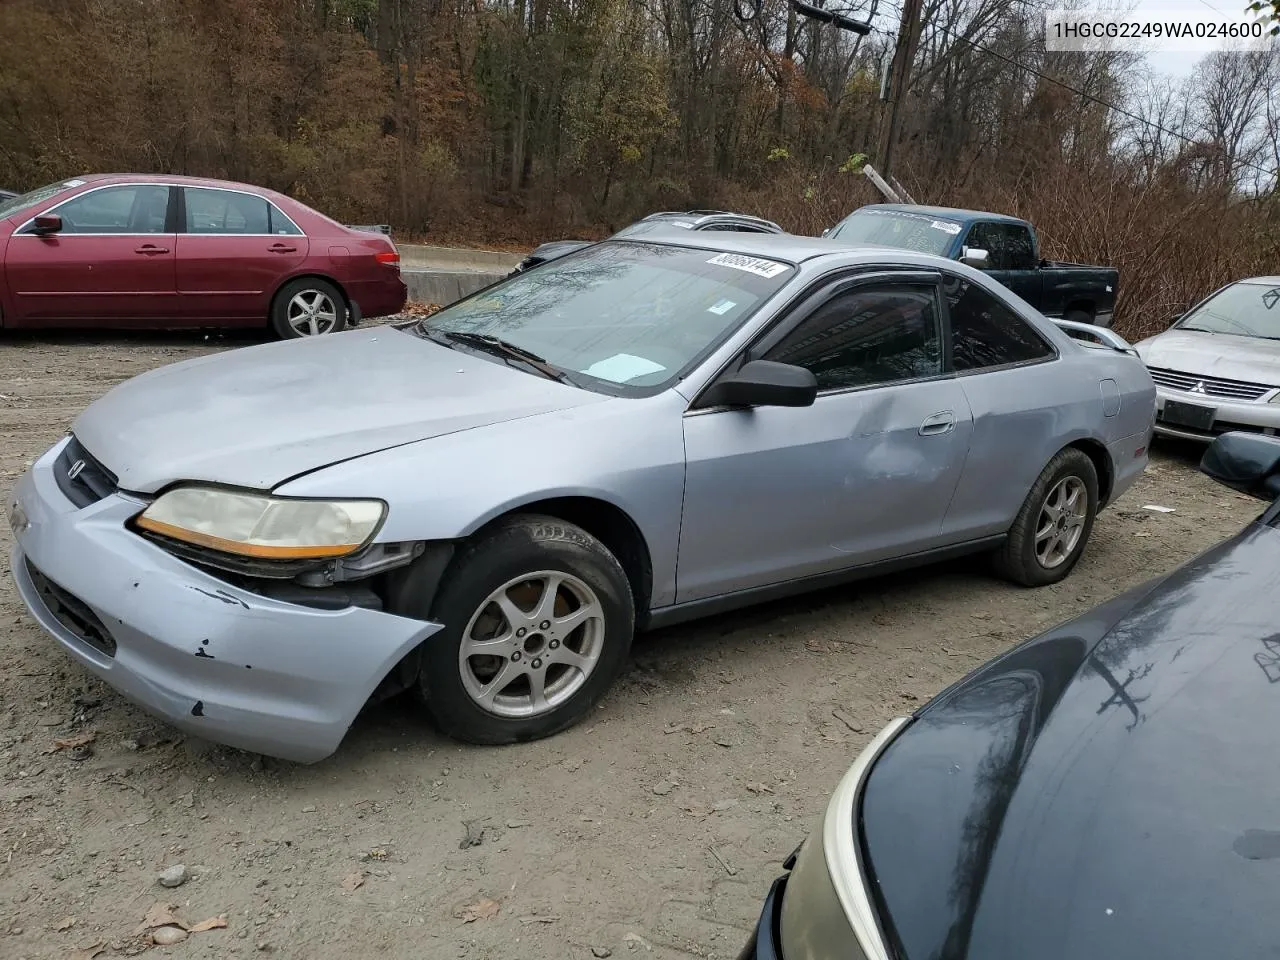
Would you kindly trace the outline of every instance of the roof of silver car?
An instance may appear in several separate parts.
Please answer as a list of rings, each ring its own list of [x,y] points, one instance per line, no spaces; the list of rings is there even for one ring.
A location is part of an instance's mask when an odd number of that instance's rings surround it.
[[[698,232],[677,228],[655,222],[651,224],[637,224],[640,229],[625,236],[603,242],[648,242],[720,251],[776,260],[794,264],[825,255],[860,253],[872,255],[881,254],[886,261],[909,263],[920,262],[956,264],[943,258],[907,250],[882,246],[855,244],[844,241],[787,234]],[[882,259],[871,255],[871,260]]]

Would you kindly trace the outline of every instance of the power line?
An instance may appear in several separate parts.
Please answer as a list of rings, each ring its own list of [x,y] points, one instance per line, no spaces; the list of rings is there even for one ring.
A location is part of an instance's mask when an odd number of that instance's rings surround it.
[[[976,49],[1065,89],[1087,100],[1109,109],[1132,120],[1193,146],[1202,146],[1200,142],[1191,137],[1165,127],[1160,124],[1131,112],[1028,65],[984,46],[968,38],[956,35],[950,29],[934,27],[936,31],[951,37],[954,41],[963,42]],[[1280,171],[1275,169],[1269,170],[1249,161],[1239,160],[1239,165],[1250,168],[1271,178],[1276,178]],[[877,32],[890,37],[894,35],[878,28],[874,28]]]

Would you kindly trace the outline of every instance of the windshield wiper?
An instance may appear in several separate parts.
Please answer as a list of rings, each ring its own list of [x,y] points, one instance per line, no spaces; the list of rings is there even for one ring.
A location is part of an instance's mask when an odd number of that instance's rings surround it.
[[[500,338],[491,335],[462,331],[443,331],[433,330],[424,326],[424,333],[433,339],[440,339],[450,344],[457,343],[484,351],[507,360],[516,360],[534,370],[549,379],[568,384],[574,383],[569,375],[536,354]]]

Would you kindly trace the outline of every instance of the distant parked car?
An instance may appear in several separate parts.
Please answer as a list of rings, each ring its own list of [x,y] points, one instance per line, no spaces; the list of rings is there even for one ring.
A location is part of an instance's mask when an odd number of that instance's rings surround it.
[[[1035,231],[1029,222],[1006,215],[952,208],[894,204],[873,204],[859,208],[823,235],[857,244],[876,244],[916,250],[965,262],[989,274],[1047,316],[1106,327],[1112,325],[1119,275],[1114,268],[1042,260]]]
[[[1280,557],[1280,501],[1232,538],[1174,570],[1008,651],[952,686],[910,716],[892,720],[869,744],[840,782],[826,810],[770,889],[758,927],[739,960],[978,960],[1045,960],[1259,958],[1274,955],[1280,936],[1275,896],[1280,840],[1276,812],[1280,771],[1273,759],[1280,720],[1280,596],[1274,588]],[[1227,485],[1270,501],[1280,493],[1280,438],[1224,434],[1206,451],[1201,470]]]
[[[723,211],[695,210],[682,212],[658,212],[645,217],[614,235],[620,237],[633,235],[638,227],[645,225],[651,226],[663,224],[696,231],[718,231],[780,234],[784,232],[776,223],[749,215]],[[514,268],[512,274],[524,271],[591,245],[594,241],[552,241],[537,247]]]
[[[957,554],[988,553],[1003,576],[1030,587],[1062,581],[1082,556],[1098,511],[1124,493],[1145,468],[1155,391],[1141,362],[1119,348],[1083,346],[978,271],[936,257],[797,237],[693,232],[666,227],[637,239],[612,240],[495,284],[416,323],[233,351],[154,370],[108,391],[21,480],[16,493],[14,578],[31,614],[70,654],[107,683],[193,735],[299,761],[331,754],[368,697],[415,689],[440,729],[470,743],[511,743],[552,735],[583,717],[623,670],[635,631]]]
[[[92,176],[63,181],[0,202],[0,322],[4,328],[186,328],[270,325],[279,337],[292,338],[337,332],[360,319],[399,313],[407,291],[399,273],[399,255],[390,238],[377,231],[351,229],[280,193],[249,185],[181,177],[120,175]]]
[[[1157,386],[1157,434],[1205,442],[1226,431],[1246,431],[1274,435],[1280,428],[1280,276],[1240,280],[1218,290],[1186,312],[1168,330],[1135,345]]]

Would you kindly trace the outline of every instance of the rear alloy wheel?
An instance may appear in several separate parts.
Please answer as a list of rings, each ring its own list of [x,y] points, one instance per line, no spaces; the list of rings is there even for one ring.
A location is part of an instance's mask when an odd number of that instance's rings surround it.
[[[1088,540],[1098,508],[1099,492],[1096,468],[1089,456],[1077,448],[1069,447],[1059,452],[1042,471],[1023,504],[996,559],[997,570],[1004,576],[1024,586],[1042,586],[1058,582],[1065,578],[1078,561]]]
[[[271,321],[276,334],[283,339],[301,338],[339,332],[347,326],[348,312],[343,296],[331,283],[318,279],[304,278],[290,283],[280,290],[273,303]]]
[[[503,520],[458,551],[429,611],[413,609],[412,591],[406,591],[405,614],[446,625],[423,645],[418,688],[427,711],[441,732],[468,743],[499,744],[539,739],[561,731],[579,720],[602,696],[625,666],[634,630],[634,603],[628,579],[615,557],[588,532],[556,518],[528,514]]]

